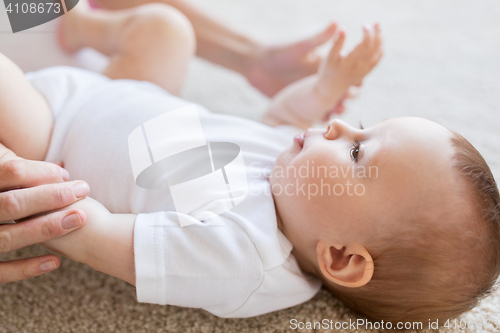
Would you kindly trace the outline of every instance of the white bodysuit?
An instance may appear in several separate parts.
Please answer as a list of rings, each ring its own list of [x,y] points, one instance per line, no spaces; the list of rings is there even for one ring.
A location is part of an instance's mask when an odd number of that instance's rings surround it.
[[[196,109],[207,142],[230,142],[239,146],[244,163],[248,191],[240,203],[221,213],[204,219],[195,214],[183,214],[192,221],[187,225],[180,224],[169,188],[152,189],[142,188],[136,184],[129,154],[129,137],[133,131],[152,119],[192,103],[173,96],[152,83],[127,80],[111,80],[99,74],[68,67],[55,67],[27,74],[27,78],[47,99],[54,113],[55,121],[51,142],[46,161],[63,161],[72,178],[84,180],[91,186],[91,197],[102,203],[111,213],[137,213],[134,230],[134,245],[137,295],[138,301],[205,309],[215,315],[223,317],[250,317],[293,306],[308,300],[316,294],[321,285],[319,280],[302,272],[291,252],[292,245],[278,228],[274,203],[267,178],[278,154],[293,142],[290,133],[242,118],[211,113],[197,104]]]

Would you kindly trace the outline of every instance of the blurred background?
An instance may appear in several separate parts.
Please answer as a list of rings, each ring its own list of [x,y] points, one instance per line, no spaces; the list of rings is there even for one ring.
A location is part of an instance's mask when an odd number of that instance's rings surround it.
[[[463,0],[377,0],[336,1],[332,0],[189,0],[228,25],[258,40],[271,44],[288,43],[314,34],[335,20],[347,33],[346,51],[360,41],[362,24],[380,22],[384,36],[385,54],[381,62],[365,80],[359,96],[347,103],[347,111],[341,118],[355,126],[361,121],[366,128],[388,117],[415,116],[428,118],[464,135],[483,155],[492,168],[496,178],[500,177],[500,0],[471,1]],[[131,332],[153,331],[172,332],[289,332],[289,319],[294,318],[305,321],[328,319],[345,321],[356,316],[322,291],[310,302],[288,310],[246,320],[227,320],[215,318],[202,311],[135,303],[135,288],[121,281],[94,271],[88,267],[64,259],[59,271],[33,279],[0,286],[0,332],[76,331]],[[270,100],[249,85],[243,77],[197,58],[190,67],[182,97],[201,104],[216,112],[236,115],[259,120]],[[75,62],[60,53],[55,43],[55,23],[51,22],[34,30],[20,33],[15,37],[23,41],[18,48],[0,51],[15,58],[27,71],[48,65],[69,64]],[[468,320],[481,320],[498,317],[500,310],[500,292],[463,317]],[[11,253],[4,259],[30,256],[46,252],[39,245]],[[96,69],[101,60],[88,53],[79,60]],[[445,330],[439,332],[498,332],[498,328],[487,327],[483,329]],[[12,34],[5,32],[5,17],[0,11],[0,39],[12,38]],[[325,54],[329,50],[326,45],[322,50]]]
[[[195,0],[192,1],[221,20],[256,39],[271,43],[285,43],[312,35],[332,21],[338,22],[347,32],[346,51],[361,39],[361,26],[366,23],[380,22],[383,31],[385,54],[378,66],[365,80],[358,98],[347,103],[348,109],[342,118],[355,126],[361,121],[366,128],[388,117],[415,116],[428,118],[462,134],[478,148],[494,171],[496,178],[500,177],[500,52],[500,1],[473,2],[460,0],[422,1],[406,1],[402,2],[387,0],[378,1],[286,0],[254,0],[250,1],[218,0]],[[192,63],[183,97],[203,104],[213,111],[240,115],[256,119],[265,111],[268,100],[247,84],[242,77],[199,60]]]

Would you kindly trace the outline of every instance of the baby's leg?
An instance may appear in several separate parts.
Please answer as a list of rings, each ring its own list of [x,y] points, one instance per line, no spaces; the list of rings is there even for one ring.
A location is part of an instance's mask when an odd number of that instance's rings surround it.
[[[22,71],[9,59],[0,53],[0,142],[19,156],[23,158],[35,160],[43,160],[49,144],[53,121],[53,116],[49,105],[45,99],[29,82]]]
[[[188,65],[195,52],[195,36],[191,24],[183,14],[171,6],[160,4],[151,4],[120,11],[90,10],[82,0],[76,8],[64,16],[61,26],[60,37],[61,44],[69,51],[74,51],[86,46],[91,47],[110,57],[111,61],[104,74],[113,79],[129,79],[150,81],[162,87],[173,94],[179,93]]]

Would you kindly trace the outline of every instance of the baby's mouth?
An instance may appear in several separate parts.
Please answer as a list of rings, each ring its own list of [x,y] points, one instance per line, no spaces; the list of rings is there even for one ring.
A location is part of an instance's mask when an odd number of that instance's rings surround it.
[[[294,142],[301,148],[303,148],[305,137],[305,133],[297,135],[294,138]]]

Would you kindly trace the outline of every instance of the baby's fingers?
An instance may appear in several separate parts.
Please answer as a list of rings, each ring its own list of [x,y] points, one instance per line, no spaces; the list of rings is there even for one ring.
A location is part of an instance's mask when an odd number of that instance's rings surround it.
[[[361,47],[365,49],[369,49],[373,44],[374,34],[369,28],[367,25],[364,25],[363,28],[363,39],[360,45]]]
[[[345,39],[345,31],[341,30],[338,35],[333,45],[327,58],[327,63],[334,64],[341,58],[340,53],[342,49]]]
[[[376,53],[381,49],[382,45],[382,40],[380,26],[377,22],[374,26],[374,30],[373,41],[372,47],[373,53]]]
[[[378,63],[383,54],[382,41],[381,33],[379,24],[377,22],[374,27],[375,34],[374,43],[372,50],[373,55],[372,60],[374,64]]]
[[[374,67],[378,62],[379,62],[383,54],[383,53],[382,49],[379,49],[374,55],[372,59],[371,60],[371,61]]]
[[[367,26],[363,26],[363,40],[351,51],[349,55],[354,59],[361,59],[366,58],[366,57],[370,52],[371,48],[373,44],[373,35],[370,31]]]

